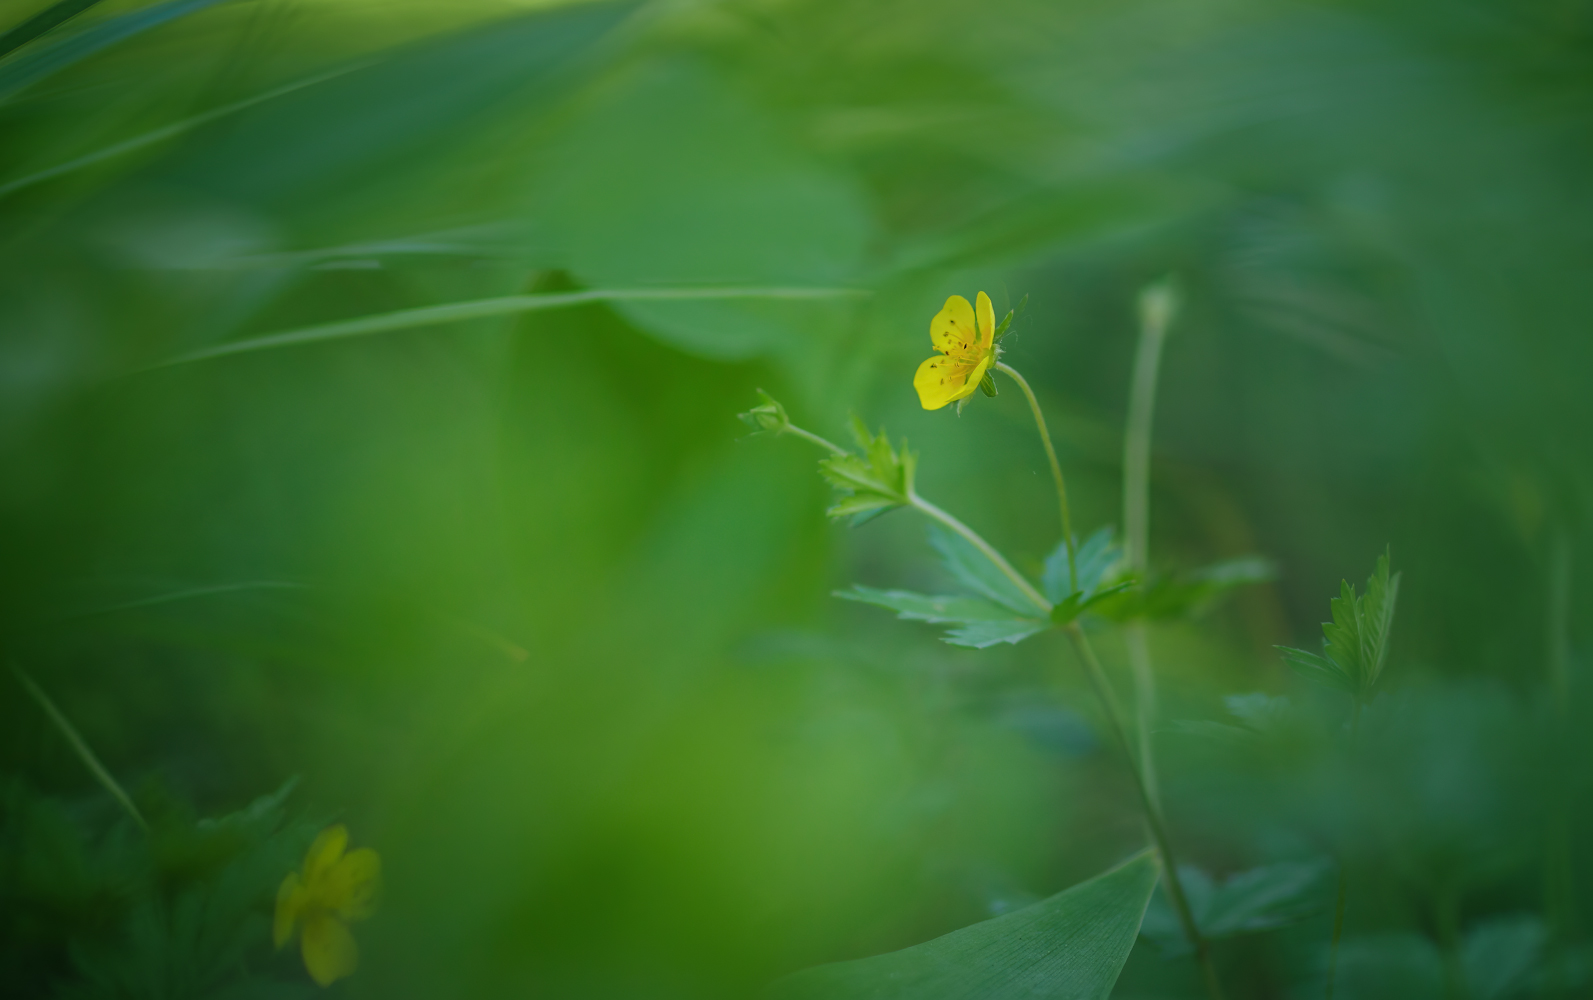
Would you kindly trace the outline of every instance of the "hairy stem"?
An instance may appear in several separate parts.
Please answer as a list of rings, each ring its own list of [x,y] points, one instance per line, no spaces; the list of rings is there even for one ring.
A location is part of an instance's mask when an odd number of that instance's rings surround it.
[[[1050,467],[1058,497],[1062,530],[1068,557],[1070,591],[1078,591],[1076,560],[1076,543],[1071,525],[1070,511],[1064,478],[1048,430],[1041,408],[1031,387],[1021,374],[1009,365],[998,361],[994,367],[1009,376],[1017,383],[1029,402]]]
[[[1209,952],[1208,944],[1199,930],[1182,885],[1161,809],[1150,793],[1135,757],[1115,694],[1083,629],[1075,620],[1066,629],[1084,667],[1086,675],[1102,706],[1112,738],[1128,763],[1154,843],[1161,858],[1168,894],[1186,936],[1195,949],[1207,991],[1212,1000],[1221,1000],[1223,994]]]

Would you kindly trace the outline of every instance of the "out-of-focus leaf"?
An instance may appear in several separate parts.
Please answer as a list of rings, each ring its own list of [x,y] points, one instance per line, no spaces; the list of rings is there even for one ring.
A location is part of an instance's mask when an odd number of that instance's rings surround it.
[[[1131,949],[1159,870],[1153,856],[1147,851],[1109,871],[1039,903],[898,952],[805,970],[780,981],[769,990],[769,1000],[1039,1000],[1106,1000]]]
[[[930,528],[930,542],[942,558],[943,564],[953,577],[965,586],[1017,612],[1022,617],[1043,618],[1047,610],[1038,606],[968,541],[957,535],[934,524]]]
[[[0,102],[37,82],[117,43],[186,15],[216,4],[222,0],[170,0],[99,22],[82,31],[40,44],[0,63]]]
[[[101,0],[58,0],[52,4],[0,35],[0,58],[51,30],[99,2]]]
[[[1326,687],[1352,694],[1356,692],[1356,682],[1334,662],[1318,655],[1294,648],[1280,646],[1277,647],[1290,667],[1299,675],[1308,680]]]
[[[1156,577],[1141,586],[1136,592],[1117,598],[1101,609],[1101,613],[1118,621],[1139,618],[1168,619],[1199,615],[1228,593],[1239,587],[1265,582],[1276,578],[1276,567],[1268,560],[1253,555],[1224,561],[1193,571]]]
[[[1210,940],[1275,929],[1320,912],[1331,903],[1333,864],[1324,858],[1303,861],[1279,862],[1236,873],[1220,883],[1196,866],[1180,865],[1179,871],[1192,912],[1203,934]],[[1147,911],[1142,931],[1167,955],[1187,954],[1191,949],[1176,916],[1162,893],[1156,894]]]
[[[1078,589],[1086,598],[1094,593],[1111,570],[1121,561],[1122,553],[1115,541],[1112,528],[1104,527],[1094,532],[1077,547],[1078,568],[1077,577]],[[1072,590],[1067,545],[1061,541],[1046,560],[1042,578],[1043,591],[1050,600],[1060,603],[1068,598]]]
[[[1470,929],[1465,936],[1461,956],[1472,998],[1476,1000],[1501,1000],[1515,994],[1523,987],[1538,964],[1547,938],[1547,930],[1542,920],[1532,914],[1518,914],[1491,919]]]
[[[1135,586],[1135,581],[1127,580],[1091,593],[1082,590],[1069,595],[1066,599],[1054,605],[1049,617],[1053,624],[1066,625],[1084,612],[1104,603]]]
[[[804,152],[782,128],[780,117],[699,61],[673,57],[639,64],[613,79],[551,143],[530,195],[532,216],[575,274],[590,284],[838,284],[856,276],[872,227],[869,206],[853,182]],[[679,349],[718,359],[739,359],[775,352],[795,364],[821,367],[831,362],[825,348],[847,335],[852,303],[837,301],[773,306],[754,303],[627,303],[620,308],[644,328]]]

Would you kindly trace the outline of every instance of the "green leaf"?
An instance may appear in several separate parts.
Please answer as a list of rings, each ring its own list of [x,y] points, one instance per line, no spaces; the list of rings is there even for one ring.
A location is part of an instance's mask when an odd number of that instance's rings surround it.
[[[1255,556],[1244,556],[1220,562],[1197,570],[1156,578],[1146,582],[1134,600],[1115,605],[1108,614],[1119,621],[1137,618],[1170,619],[1195,616],[1205,612],[1221,598],[1238,587],[1269,581],[1276,577],[1276,566],[1269,560]]]
[[[907,449],[905,440],[899,455],[891,446],[883,430],[876,437],[854,416],[853,430],[862,454],[833,455],[820,461],[820,472],[841,494],[837,502],[825,512],[832,518],[852,517],[854,527],[907,502],[916,466],[916,455]],[[760,420],[775,419],[759,415]]]
[[[1297,650],[1285,650],[1284,655],[1299,672],[1316,677],[1326,658],[1348,682],[1343,688],[1361,703],[1368,701],[1385,662],[1397,597],[1400,577],[1389,573],[1390,556],[1385,550],[1368,580],[1365,596],[1358,596],[1354,587],[1346,581],[1341,582],[1341,593],[1330,602],[1332,621],[1323,624],[1324,657],[1312,657]]]
[[[1213,940],[1266,931],[1286,926],[1321,912],[1331,904],[1333,864],[1326,858],[1280,862],[1237,873],[1219,883],[1197,866],[1179,865],[1179,872],[1191,910],[1204,936]],[[1141,930],[1167,956],[1188,954],[1192,949],[1163,893],[1156,894],[1148,908]]]
[[[1329,688],[1352,694],[1356,692],[1355,681],[1336,663],[1324,657],[1291,647],[1276,646],[1295,673],[1313,682]]]
[[[1077,548],[1078,570],[1078,588],[1084,595],[1081,601],[1093,594],[1110,571],[1115,568],[1122,558],[1121,549],[1116,545],[1111,527],[1103,527],[1094,532]],[[1059,603],[1067,599],[1072,589],[1069,571],[1069,558],[1066,542],[1061,542],[1046,560],[1042,578],[1042,590],[1051,601]]]
[[[1049,617],[1053,624],[1066,625],[1084,612],[1121,594],[1136,586],[1136,581],[1130,579],[1090,593],[1082,590],[1069,595],[1062,601],[1055,604]]]
[[[1386,551],[1379,558],[1373,573],[1367,582],[1367,590],[1362,602],[1362,643],[1365,672],[1365,683],[1368,690],[1377,682],[1385,662],[1398,593],[1400,578],[1399,573],[1390,577],[1390,553]]]
[[[851,591],[835,591],[836,597],[885,607],[895,611],[900,619],[957,625],[944,638],[951,644],[976,648],[984,648],[1004,642],[1015,644],[1023,639],[1049,628],[1051,624],[1043,620],[1015,618],[1008,608],[977,598],[946,596],[931,596],[898,590],[883,591],[855,584]]]
[[[59,0],[53,4],[0,35],[0,57],[9,53],[51,30],[99,2],[101,0]]]
[[[962,623],[982,621],[1010,621],[1013,617],[1008,609],[977,598],[950,596],[932,596],[899,590],[880,590],[855,584],[850,591],[835,591],[834,596],[844,599],[877,605],[897,611],[900,619],[936,623]]]
[[[980,390],[988,397],[995,398],[998,394],[998,390],[992,374],[987,371],[983,376],[979,384]]]
[[[0,102],[37,82],[119,42],[188,14],[216,4],[221,0],[170,0],[101,21],[82,31],[41,43],[0,66]]]
[[[1131,950],[1159,870],[1152,854],[1147,851],[1103,874],[1034,905],[903,950],[871,958],[810,968],[777,982],[768,993],[770,1000],[1048,1000],[1106,1000]]]
[[[1021,591],[1015,583],[990,562],[978,549],[959,535],[933,525],[930,529],[930,543],[940,553],[944,565],[954,578],[967,587],[1015,611],[1022,617],[1043,618],[1047,612]]]
[[[1016,644],[1024,639],[1052,628],[1050,621],[1029,619],[1008,619],[997,621],[982,621],[970,622],[949,630],[943,640],[953,645],[975,648],[985,648],[1002,643]]]

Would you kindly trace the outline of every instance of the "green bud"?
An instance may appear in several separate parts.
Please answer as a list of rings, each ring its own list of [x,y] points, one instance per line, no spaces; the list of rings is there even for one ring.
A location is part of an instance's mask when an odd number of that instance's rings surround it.
[[[997,387],[991,373],[987,371],[983,376],[979,385],[980,390],[988,397],[996,397],[998,393]]]
[[[738,418],[756,431],[766,431],[776,433],[784,432],[790,425],[790,420],[784,407],[760,388],[757,392],[762,400],[761,404],[744,413],[738,414]]]

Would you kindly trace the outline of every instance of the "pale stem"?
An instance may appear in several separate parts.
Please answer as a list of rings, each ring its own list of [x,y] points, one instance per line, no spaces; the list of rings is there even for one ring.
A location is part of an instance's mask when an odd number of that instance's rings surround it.
[[[1076,560],[1076,544],[1071,525],[1070,511],[1064,479],[1040,406],[1031,387],[1021,374],[1009,365],[999,361],[993,367],[1011,377],[1018,385],[1028,400],[1049,463],[1058,497],[1062,530],[1068,557],[1070,592],[1078,592]]]
[[[1086,675],[1103,707],[1110,733],[1129,766],[1154,843],[1161,858],[1168,894],[1186,936],[1194,947],[1207,991],[1212,1000],[1220,1000],[1223,996],[1206,940],[1200,932],[1184,891],[1160,806],[1152,797],[1134,755],[1118,702],[1091,644],[1076,619],[1066,629],[1084,666]]]
[[[1165,340],[1170,310],[1142,309],[1141,331],[1134,364],[1125,437],[1123,490],[1125,553],[1131,571],[1143,579],[1148,567],[1149,479],[1151,446],[1160,359]],[[1125,624],[1124,639],[1134,685],[1139,756],[1150,796],[1159,803],[1159,788],[1153,743],[1157,707],[1156,682],[1149,649],[1148,628],[1141,619]]]
[[[12,670],[18,680],[39,705],[68,742],[91,773],[130,815],[140,828],[147,832],[148,825],[129,796],[99,760],[71,723],[36,682],[17,665],[12,664]]]
[[[828,450],[833,454],[838,455],[849,454],[846,450],[819,436],[803,429],[793,424],[788,423],[783,426],[778,433],[790,433],[816,444]]]

